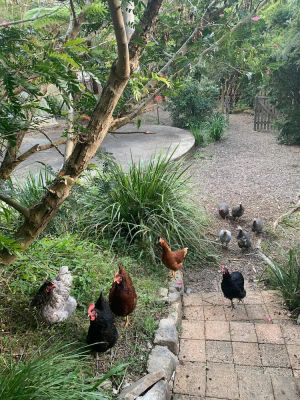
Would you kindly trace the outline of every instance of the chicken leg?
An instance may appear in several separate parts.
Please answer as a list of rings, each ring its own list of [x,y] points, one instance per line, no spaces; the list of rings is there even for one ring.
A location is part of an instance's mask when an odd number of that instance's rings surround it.
[[[124,328],[126,329],[130,324],[129,317],[128,314],[125,318],[125,323]]]
[[[232,298],[231,301],[231,310],[233,310],[235,308]]]

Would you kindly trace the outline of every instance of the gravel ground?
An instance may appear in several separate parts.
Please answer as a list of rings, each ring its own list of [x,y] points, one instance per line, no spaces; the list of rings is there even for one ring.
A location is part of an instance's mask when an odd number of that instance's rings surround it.
[[[279,145],[272,133],[253,132],[253,116],[244,114],[230,115],[230,122],[227,134],[224,140],[197,151],[194,155],[192,163],[192,173],[195,190],[196,201],[205,208],[212,218],[211,233],[218,234],[219,229],[224,228],[229,229],[233,235],[233,239],[228,250],[222,250],[222,261],[228,265],[233,270],[240,270],[249,281],[251,287],[255,288],[264,266],[253,250],[243,253],[238,247],[235,240],[237,224],[242,225],[246,230],[251,231],[250,227],[253,218],[258,217],[263,218],[266,228],[266,232],[263,239],[272,240],[270,227],[277,217],[286,211],[295,201],[300,190],[300,147]],[[218,269],[202,268],[185,271],[186,286],[191,288],[193,292],[202,290],[206,291],[219,290],[220,282],[220,276]],[[217,206],[220,201],[225,201],[232,207],[242,202],[245,208],[245,213],[241,220],[238,224],[220,218],[217,211]],[[257,238],[253,237],[254,245]]]

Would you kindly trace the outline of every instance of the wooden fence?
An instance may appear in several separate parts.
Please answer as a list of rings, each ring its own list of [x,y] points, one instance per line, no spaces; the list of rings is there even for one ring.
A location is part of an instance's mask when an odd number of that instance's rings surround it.
[[[255,97],[254,112],[254,131],[269,131],[273,130],[273,125],[279,114],[274,105],[272,105],[268,96],[259,95]]]

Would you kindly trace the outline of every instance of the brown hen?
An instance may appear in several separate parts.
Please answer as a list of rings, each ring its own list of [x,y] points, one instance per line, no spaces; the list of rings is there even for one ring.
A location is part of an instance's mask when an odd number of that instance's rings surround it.
[[[165,266],[172,271],[172,276],[176,277],[176,271],[181,269],[183,266],[183,261],[187,254],[188,250],[188,248],[186,247],[182,249],[176,251],[172,251],[166,240],[160,237],[159,242],[159,243],[163,250],[162,257],[162,261]]]
[[[122,316],[126,317],[125,327],[127,327],[129,323],[129,316],[134,310],[136,306],[137,300],[137,295],[130,276],[126,271],[122,264],[119,264],[119,271],[115,275],[114,279],[109,295],[109,304],[111,309],[114,314],[118,316]]]

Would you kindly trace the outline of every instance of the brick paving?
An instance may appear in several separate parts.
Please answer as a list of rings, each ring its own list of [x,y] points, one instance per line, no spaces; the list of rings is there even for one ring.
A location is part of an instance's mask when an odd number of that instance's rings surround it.
[[[182,326],[180,332],[180,348],[179,357],[180,363],[176,370],[173,393],[173,400],[300,400],[300,327],[291,320],[288,313],[283,307],[280,295],[275,291],[253,291],[247,290],[247,295],[243,304],[236,304],[234,311],[229,308],[230,302],[226,300],[220,292],[202,293],[195,293],[184,296],[184,305]]]

